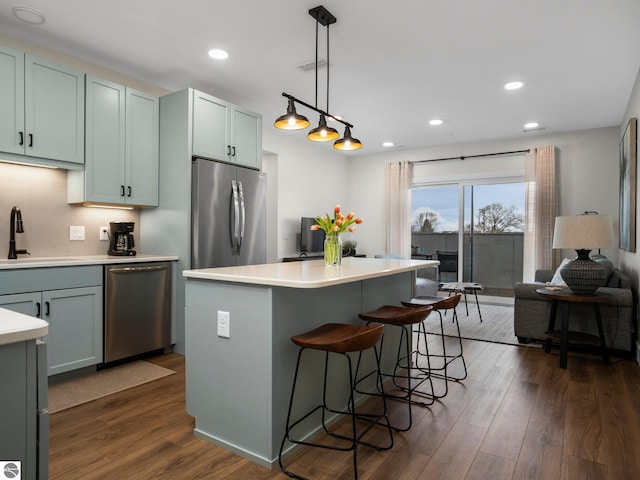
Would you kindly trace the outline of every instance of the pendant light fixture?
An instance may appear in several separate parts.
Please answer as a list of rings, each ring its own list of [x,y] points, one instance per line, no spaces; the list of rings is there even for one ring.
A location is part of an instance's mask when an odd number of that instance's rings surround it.
[[[356,150],[362,148],[361,142],[351,136],[351,129],[353,125],[341,119],[335,117],[329,113],[329,79],[330,67],[329,44],[329,26],[338,20],[322,5],[309,10],[309,14],[316,20],[315,81],[315,106],[310,105],[288,94],[281,94],[288,99],[287,113],[275,120],[274,127],[285,130],[297,130],[307,128],[310,124],[307,118],[297,113],[295,107],[297,103],[319,113],[319,126],[309,131],[307,137],[309,141],[319,142],[334,141],[334,149],[345,151]],[[327,59],[326,66],[327,70],[326,87],[326,111],[318,109],[318,40],[319,24],[327,28]],[[327,117],[345,125],[345,132],[343,138],[339,139],[339,134],[337,130],[327,125]]]
[[[351,137],[350,127],[346,126],[344,135],[342,139],[338,140],[334,143],[334,148],[338,150],[348,151],[352,150],[356,150],[362,148],[362,143],[358,139]]]
[[[288,130],[297,130],[302,129],[308,127],[310,123],[307,118],[302,115],[297,114],[295,107],[293,98],[289,98],[287,110],[286,114],[280,117],[275,121],[274,126],[279,129]]]

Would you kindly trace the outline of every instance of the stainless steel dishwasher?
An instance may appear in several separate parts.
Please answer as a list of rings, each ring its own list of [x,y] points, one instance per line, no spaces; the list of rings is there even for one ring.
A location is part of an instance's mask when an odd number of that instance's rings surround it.
[[[153,263],[135,263],[112,265],[104,265],[105,282],[104,353],[104,364],[167,347],[171,341],[171,262],[155,262]]]

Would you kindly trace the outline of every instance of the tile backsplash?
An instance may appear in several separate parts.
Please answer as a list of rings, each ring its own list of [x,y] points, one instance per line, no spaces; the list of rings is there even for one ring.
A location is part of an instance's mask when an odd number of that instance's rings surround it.
[[[66,256],[107,254],[109,241],[99,241],[99,227],[108,226],[110,221],[132,221],[136,223],[135,240],[138,244],[140,210],[129,210],[93,208],[67,204],[67,170],[35,167],[4,163],[0,163],[0,258],[6,258],[9,249],[10,229],[10,214],[13,206],[18,206],[22,213],[24,233],[16,234],[16,249],[28,249],[32,256]],[[85,226],[85,240],[69,240],[70,226]]]

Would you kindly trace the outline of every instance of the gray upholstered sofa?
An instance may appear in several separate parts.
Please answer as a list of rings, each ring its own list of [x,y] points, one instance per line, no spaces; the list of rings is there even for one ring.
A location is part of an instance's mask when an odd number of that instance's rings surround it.
[[[415,285],[414,296],[436,296],[438,293],[438,275],[439,277],[438,267],[429,267],[417,270],[416,283]]]
[[[600,305],[606,344],[610,348],[627,352],[631,351],[634,337],[635,297],[632,291],[630,279],[618,269],[614,269],[608,280],[607,285],[598,289],[598,293],[608,294],[612,297],[609,302]],[[525,343],[530,340],[544,340],[550,314],[551,302],[535,292],[537,288],[543,288],[545,283],[551,281],[555,270],[538,270],[535,275],[535,283],[517,283],[514,288],[515,297],[514,310],[514,332],[520,342]],[[571,304],[569,312],[569,331],[577,331],[597,335],[597,326],[595,320],[592,304]],[[559,312],[555,327],[559,328]]]

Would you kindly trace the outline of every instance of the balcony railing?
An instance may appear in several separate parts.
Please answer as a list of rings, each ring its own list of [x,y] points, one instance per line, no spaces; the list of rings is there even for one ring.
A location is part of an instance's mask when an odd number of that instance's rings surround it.
[[[522,281],[523,269],[523,232],[511,232],[507,233],[473,233],[473,249],[471,249],[471,237],[468,233],[464,235],[463,254],[463,281],[471,281],[483,284],[486,295],[513,296],[513,287],[516,282]],[[418,247],[421,252],[428,254],[434,254],[438,251],[458,251],[458,232],[451,233],[412,233],[412,245]],[[443,273],[441,279],[445,281],[456,281],[455,274]]]

